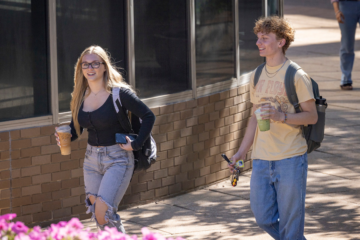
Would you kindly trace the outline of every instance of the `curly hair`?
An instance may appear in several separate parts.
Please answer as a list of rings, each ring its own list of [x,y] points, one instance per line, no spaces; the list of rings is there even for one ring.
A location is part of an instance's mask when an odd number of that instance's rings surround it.
[[[277,16],[272,16],[270,17],[265,17],[258,19],[255,23],[254,32],[256,35],[260,32],[267,33],[265,34],[271,33],[271,32],[275,34],[277,38],[277,40],[284,39],[286,40],[285,45],[282,47],[283,55],[289,47],[292,41],[294,41],[295,37],[295,31],[288,22],[284,19]]]

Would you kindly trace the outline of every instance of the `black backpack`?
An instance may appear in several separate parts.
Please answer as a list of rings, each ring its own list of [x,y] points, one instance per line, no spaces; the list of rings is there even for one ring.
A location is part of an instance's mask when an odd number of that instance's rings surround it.
[[[114,87],[112,90],[112,96],[115,109],[117,113],[118,119],[122,127],[126,132],[138,134],[141,126],[141,119],[132,113],[131,114],[131,123],[128,116],[127,111],[122,105],[120,99],[120,88]],[[151,133],[150,136],[145,140],[144,144],[141,149],[137,151],[133,151],[135,160],[135,166],[134,171],[139,171],[148,169],[156,160],[157,155],[157,150],[156,143]]]
[[[316,101],[316,105],[318,116],[318,120],[316,124],[306,126],[302,126],[302,130],[303,136],[306,140],[308,147],[307,153],[310,153],[315,150],[319,148],[324,137],[325,121],[325,110],[327,107],[326,99],[321,97],[319,91],[318,84],[311,78],[312,85],[314,97]],[[302,68],[294,62],[292,62],[289,66],[286,72],[284,85],[285,85],[287,95],[290,102],[294,107],[296,112],[297,113],[301,112],[300,106],[296,92],[294,81],[295,75],[297,71]],[[254,79],[254,87],[258,83],[261,73],[265,65],[265,62],[256,68]]]

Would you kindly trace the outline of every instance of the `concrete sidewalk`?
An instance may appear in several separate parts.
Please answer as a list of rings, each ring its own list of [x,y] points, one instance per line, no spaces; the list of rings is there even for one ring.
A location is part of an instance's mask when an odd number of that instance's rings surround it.
[[[360,239],[360,189],[359,185],[360,177],[360,131],[360,33],[358,29],[356,45],[356,57],[353,74],[354,90],[345,92],[340,90],[339,48],[340,32],[332,10],[328,8],[303,7],[287,4],[285,8],[285,16],[293,25],[296,29],[296,40],[287,53],[288,57],[299,64],[319,84],[322,96],[328,100],[329,107],[327,111],[326,122],[326,135],[322,147],[309,155],[309,166],[306,204],[305,235],[309,240],[322,239]],[[141,236],[141,227],[147,226],[151,231],[158,232],[167,237],[181,236],[188,239],[272,239],[257,226],[250,208],[249,195],[249,187],[251,172],[245,172],[240,178],[238,186],[233,188],[228,180],[183,195],[153,203],[126,209],[120,212],[123,221],[128,234]],[[82,221],[87,227],[95,228],[94,224],[88,220]]]

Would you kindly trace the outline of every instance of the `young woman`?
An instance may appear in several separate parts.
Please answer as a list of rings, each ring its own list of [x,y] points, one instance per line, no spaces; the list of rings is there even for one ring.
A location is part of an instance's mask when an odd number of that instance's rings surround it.
[[[139,150],[150,135],[155,119],[154,115],[151,111],[136,95],[129,85],[124,82],[122,76],[115,68],[110,61],[109,55],[100,46],[91,46],[83,51],[76,64],[74,78],[74,87],[71,104],[72,120],[70,126],[72,129],[72,141],[78,138],[82,132],[83,128],[87,128],[88,134],[88,142],[83,167],[86,198],[87,213],[91,212],[94,219],[98,227],[103,230],[105,226],[112,227],[116,227],[120,231],[125,233],[120,217],[116,212],[119,204],[126,191],[132,176],[134,167],[134,161],[133,150]],[[127,144],[116,144],[115,139],[115,133],[126,133],[119,121],[114,106],[111,95],[112,87],[120,87],[120,99],[122,106],[143,120],[140,131],[136,140],[132,141],[127,137]],[[55,133],[59,147],[59,140],[57,134]]]

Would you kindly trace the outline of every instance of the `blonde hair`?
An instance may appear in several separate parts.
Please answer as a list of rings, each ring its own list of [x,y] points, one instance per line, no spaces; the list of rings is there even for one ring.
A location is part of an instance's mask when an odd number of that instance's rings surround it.
[[[272,17],[260,18],[260,19],[256,21],[255,26],[253,30],[256,35],[260,32],[266,33],[266,34],[270,33],[270,32],[275,34],[277,38],[277,40],[284,39],[285,39],[286,43],[282,48],[283,55],[289,47],[292,41],[294,41],[295,37],[295,31],[288,22],[284,19],[277,16],[270,16]]]
[[[90,90],[85,97],[85,93],[89,86],[87,80],[83,74],[81,65],[83,56],[89,54],[95,54],[101,58],[106,70],[103,77],[104,82],[104,86],[107,92],[111,93],[112,87],[121,87],[129,89],[133,91],[130,86],[123,79],[122,75],[118,72],[116,68],[112,63],[109,55],[104,49],[99,46],[90,46],[84,50],[78,59],[75,66],[74,81],[74,88],[72,94],[72,99],[70,105],[74,125],[77,135],[80,136],[80,126],[78,120],[78,114],[81,106],[84,100],[90,93]]]

